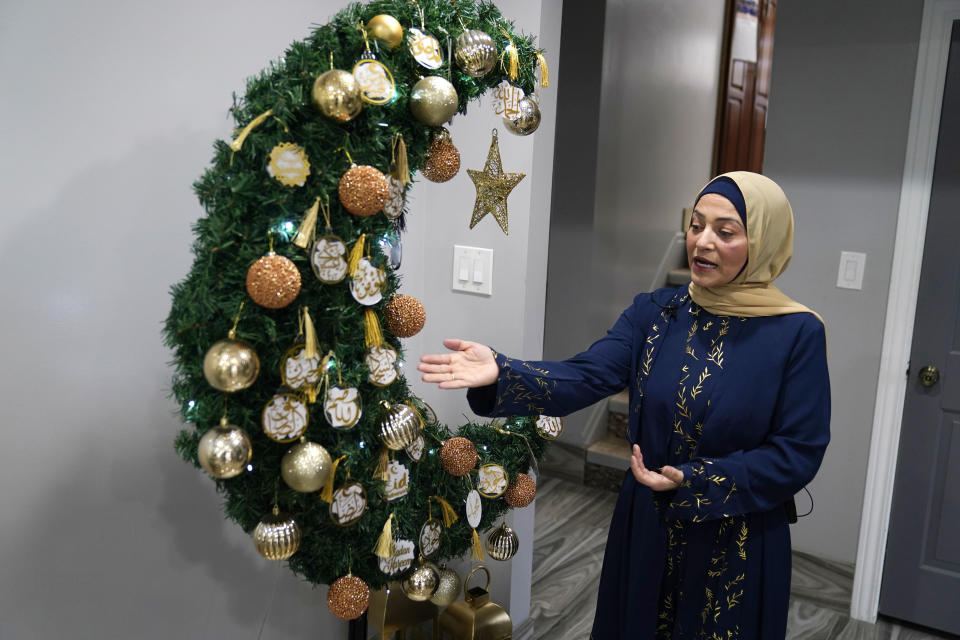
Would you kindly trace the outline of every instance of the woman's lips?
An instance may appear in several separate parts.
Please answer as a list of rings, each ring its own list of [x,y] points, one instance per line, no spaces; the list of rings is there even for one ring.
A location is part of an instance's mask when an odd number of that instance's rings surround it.
[[[698,269],[703,270],[712,270],[717,268],[716,264],[705,260],[696,256],[693,261],[693,266]]]

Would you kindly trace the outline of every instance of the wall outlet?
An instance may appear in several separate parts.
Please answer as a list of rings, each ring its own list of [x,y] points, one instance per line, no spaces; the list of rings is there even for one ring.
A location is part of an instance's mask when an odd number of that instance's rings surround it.
[[[838,274],[837,287],[858,290],[862,290],[862,284],[865,265],[866,253],[842,251],[841,255]]]

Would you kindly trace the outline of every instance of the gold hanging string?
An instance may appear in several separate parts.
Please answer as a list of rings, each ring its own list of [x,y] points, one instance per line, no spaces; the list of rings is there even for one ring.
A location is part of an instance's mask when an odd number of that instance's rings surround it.
[[[351,278],[355,277],[359,262],[362,257],[364,252],[365,234],[361,234],[351,251],[348,261],[348,273]]]
[[[347,158],[351,165],[355,164],[354,163],[350,154],[346,147],[340,146],[342,147],[337,147],[334,151],[335,154],[338,151],[343,151],[347,157]]]
[[[274,253],[274,239],[273,234],[268,232],[268,240],[269,246],[268,253]]]
[[[332,228],[330,213],[329,194],[327,194],[325,198],[325,202],[320,204],[320,210],[324,218],[326,229],[329,230]]]
[[[328,478],[321,492],[321,500],[327,503],[332,503],[336,473],[339,465],[342,461],[346,459],[347,455],[342,455],[334,461]]]
[[[264,121],[273,114],[273,109],[268,109],[268,110],[259,115],[243,128],[234,140],[229,145],[233,152],[239,152],[241,149],[244,142],[253,129],[260,125]]]
[[[425,30],[424,13],[422,8],[416,0],[411,0],[412,3],[416,8],[418,10],[420,22],[420,29]]]
[[[395,548],[392,533],[392,522],[395,518],[395,514],[391,513],[384,525],[375,547],[373,551],[375,555],[381,558],[391,558],[395,553]]]
[[[241,302],[236,315],[234,318],[232,328],[228,332],[228,338],[232,340],[236,339],[236,333],[239,321],[245,302],[246,301],[241,301]]]
[[[546,88],[550,85],[548,65],[545,59],[541,52],[535,52],[535,55],[538,60],[541,78],[540,85],[542,88]]]
[[[334,54],[332,50],[329,55],[330,70],[334,70]]]
[[[364,320],[365,338],[366,345],[368,349],[382,346],[384,342],[378,319],[373,309],[367,308],[365,312]]]
[[[409,168],[407,155],[407,151],[403,135],[399,132],[395,132],[392,143],[391,161],[395,168],[395,176],[400,180],[402,185],[405,186],[409,183]]]
[[[507,72],[509,80],[512,82],[516,80],[518,73],[518,51],[516,46],[510,35],[502,26],[500,30],[510,43],[501,55],[501,67]],[[504,58],[508,58],[506,64]]]
[[[458,519],[458,515],[449,503],[440,496],[435,495],[430,497],[430,500],[434,500],[439,503],[442,511],[442,515],[445,527],[448,528],[454,524]]]
[[[539,470],[536,458],[530,446],[529,441],[525,435],[507,430],[502,428],[494,421],[489,424],[490,428],[503,435],[508,435],[521,438],[524,442],[528,451],[530,465],[533,469],[534,473],[539,481]]]
[[[316,232],[316,227],[320,205],[321,197],[317,196],[314,203],[304,214],[302,222],[294,239],[293,244],[301,248],[305,249],[312,245]]]
[[[305,341],[305,357],[309,359],[316,358],[318,354],[317,349],[317,339],[314,325],[309,314],[309,308],[306,306],[302,306],[302,320],[304,329]]]

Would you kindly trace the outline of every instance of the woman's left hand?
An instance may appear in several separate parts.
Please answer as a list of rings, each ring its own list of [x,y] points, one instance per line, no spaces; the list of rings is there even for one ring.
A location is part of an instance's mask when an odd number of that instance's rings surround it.
[[[683,472],[671,466],[664,466],[660,473],[647,469],[644,465],[642,453],[638,445],[634,444],[630,464],[634,476],[638,482],[656,491],[666,491],[676,489],[683,482],[684,476]]]

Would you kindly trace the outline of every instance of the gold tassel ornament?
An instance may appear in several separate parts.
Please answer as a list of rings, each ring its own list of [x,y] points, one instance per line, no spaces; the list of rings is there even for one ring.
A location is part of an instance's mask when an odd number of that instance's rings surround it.
[[[395,547],[392,534],[392,522],[396,515],[391,513],[384,525],[380,536],[374,549],[374,554],[381,558],[391,558],[395,553]]]
[[[323,488],[320,496],[323,501],[327,503],[332,503],[334,490],[335,478],[339,464],[348,456],[342,455],[334,461],[327,481]]]
[[[229,144],[232,151],[236,152],[240,151],[244,142],[251,132],[273,114],[273,109],[269,109],[258,116],[243,128],[237,137]]]
[[[350,253],[348,261],[348,273],[351,278],[355,276],[359,263],[363,256],[364,252],[365,238],[365,234],[361,234]]]
[[[404,187],[410,182],[409,178],[410,174],[407,155],[407,151],[403,135],[399,133],[394,134],[392,149],[392,160],[395,168],[394,173]]]
[[[473,539],[471,558],[478,561],[484,561],[485,559],[482,544],[478,533],[476,529],[472,529],[472,541]]]
[[[510,35],[501,26],[500,30],[508,40],[509,44],[504,51],[501,57],[501,65],[507,73],[508,77],[511,82],[515,81],[518,75],[518,68],[519,64],[518,57],[518,50]],[[507,64],[504,63],[504,57],[507,57]]]
[[[305,346],[304,357],[310,359],[314,358],[318,355],[317,340],[315,328],[309,313],[309,308],[305,306],[302,309],[302,317],[305,339]]]
[[[321,198],[318,196],[312,206],[304,212],[304,216],[296,236],[293,241],[293,244],[301,248],[305,249],[312,246],[316,233],[316,228],[320,207]]]
[[[436,501],[440,504],[442,512],[445,527],[448,528],[454,524],[459,519],[455,511],[452,507],[446,500],[439,496],[431,496],[431,499]]]
[[[543,88],[547,88],[550,84],[549,77],[549,72],[546,60],[540,52],[536,52],[535,55],[539,63],[541,78],[540,86]]]
[[[364,324],[365,326],[365,341],[368,349],[382,346],[384,342],[379,322],[375,312],[369,308],[365,310]]]
[[[386,446],[381,449],[377,466],[374,471],[374,476],[385,481],[387,480],[389,472],[389,450]]]

